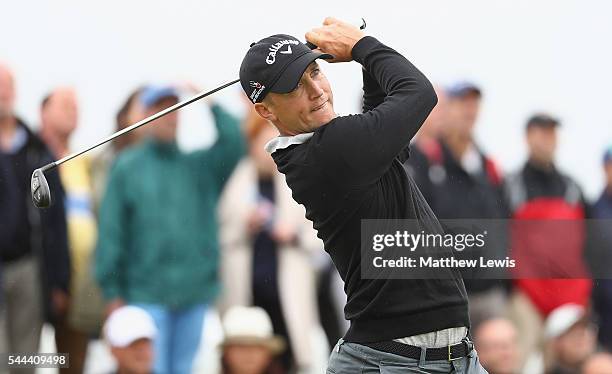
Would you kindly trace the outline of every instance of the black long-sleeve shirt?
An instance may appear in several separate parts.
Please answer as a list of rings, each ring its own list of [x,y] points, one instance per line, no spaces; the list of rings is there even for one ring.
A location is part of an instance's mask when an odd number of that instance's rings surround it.
[[[344,339],[355,342],[375,342],[405,337],[452,327],[469,326],[466,294],[463,282],[458,272],[453,272],[453,277],[443,276],[438,279],[406,280],[396,279],[361,279],[361,219],[418,219],[426,226],[439,227],[439,223],[411,178],[406,174],[399,157],[437,102],[434,90],[425,76],[400,54],[371,37],[364,37],[352,49],[352,58],[363,66],[364,94],[364,113],[338,117],[317,129],[307,141],[274,151],[272,155],[280,172],[284,173],[295,200],[305,206],[307,218],[311,220],[345,283],[347,298],[345,317],[352,323]]]

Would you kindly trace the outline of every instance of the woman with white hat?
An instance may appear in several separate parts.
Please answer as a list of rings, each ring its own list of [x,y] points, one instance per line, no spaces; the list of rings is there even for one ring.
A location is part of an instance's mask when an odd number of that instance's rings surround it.
[[[234,306],[227,311],[223,319],[224,340],[221,344],[222,354],[222,374],[280,374],[285,372],[276,357],[285,350],[285,341],[280,337],[273,335],[272,325],[268,314],[261,307],[252,307]]]

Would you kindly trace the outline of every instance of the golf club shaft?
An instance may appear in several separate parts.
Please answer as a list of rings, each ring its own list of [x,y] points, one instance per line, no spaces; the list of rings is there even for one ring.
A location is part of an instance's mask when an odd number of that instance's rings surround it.
[[[64,163],[114,139],[124,134],[136,129],[170,113],[223,89],[240,81],[237,79],[207,92],[202,92],[184,101],[178,103],[150,116],[115,133],[95,144],[85,149],[67,156],[58,160],[48,164],[40,169],[44,172],[54,168]]]

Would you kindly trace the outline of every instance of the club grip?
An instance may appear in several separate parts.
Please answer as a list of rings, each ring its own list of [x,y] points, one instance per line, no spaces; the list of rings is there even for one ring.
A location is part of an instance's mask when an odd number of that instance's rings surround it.
[[[312,50],[316,49],[317,47],[317,46],[310,42],[307,42],[304,44]]]

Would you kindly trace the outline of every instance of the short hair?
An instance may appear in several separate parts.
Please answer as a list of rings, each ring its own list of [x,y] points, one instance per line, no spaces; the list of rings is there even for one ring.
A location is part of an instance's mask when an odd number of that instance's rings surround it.
[[[560,121],[556,118],[548,114],[544,113],[538,113],[531,116],[528,120],[526,124],[526,128],[527,130],[533,127],[556,127],[560,125]]]

